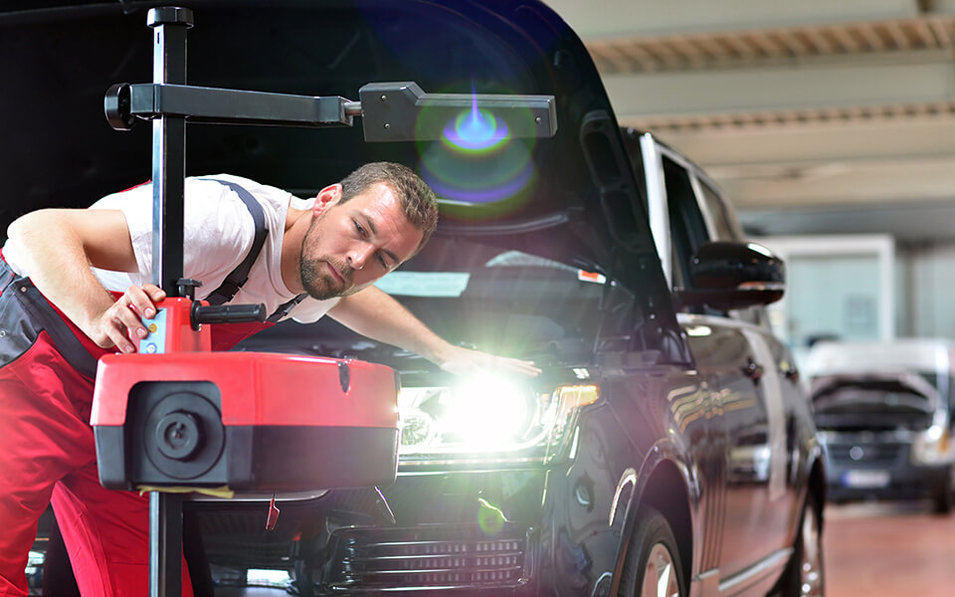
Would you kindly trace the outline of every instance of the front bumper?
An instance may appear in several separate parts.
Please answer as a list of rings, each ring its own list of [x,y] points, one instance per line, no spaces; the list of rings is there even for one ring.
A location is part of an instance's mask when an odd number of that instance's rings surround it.
[[[313,577],[317,593],[331,595],[391,592],[410,593],[474,594],[517,595],[533,594],[541,559],[542,504],[545,476],[543,470],[498,470],[427,474],[404,474],[382,492],[395,517],[394,525],[379,523],[370,525],[346,513],[334,512],[327,517],[321,544],[315,552]]]
[[[385,592],[416,594],[421,592],[472,595],[477,591],[497,595],[529,595],[537,564],[537,528],[506,522],[501,528],[490,531],[478,525],[425,525],[414,527],[382,529],[342,529],[333,533],[329,543],[319,594],[374,594]]]
[[[869,443],[861,442],[830,442],[827,447],[828,454],[827,473],[828,497],[835,501],[855,500],[868,498],[885,499],[916,499],[936,496],[939,492],[947,490],[951,482],[952,464],[926,465],[914,463],[911,457],[911,444],[886,442]]]

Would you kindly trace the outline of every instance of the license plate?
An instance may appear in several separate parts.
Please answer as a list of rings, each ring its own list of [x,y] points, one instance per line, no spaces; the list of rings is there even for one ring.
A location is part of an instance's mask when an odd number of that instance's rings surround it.
[[[890,475],[888,471],[878,470],[849,470],[844,473],[842,477],[843,485],[847,487],[860,488],[880,488],[887,487],[890,482]]]

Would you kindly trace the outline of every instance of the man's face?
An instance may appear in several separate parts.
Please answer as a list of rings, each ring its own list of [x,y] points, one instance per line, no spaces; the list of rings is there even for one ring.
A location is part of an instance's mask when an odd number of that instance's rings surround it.
[[[323,299],[352,294],[370,285],[414,254],[424,234],[408,221],[394,192],[386,184],[376,184],[342,204],[336,203],[341,190],[322,207],[324,189],[316,202],[317,208],[303,241],[300,268],[301,279],[307,293],[314,298]]]

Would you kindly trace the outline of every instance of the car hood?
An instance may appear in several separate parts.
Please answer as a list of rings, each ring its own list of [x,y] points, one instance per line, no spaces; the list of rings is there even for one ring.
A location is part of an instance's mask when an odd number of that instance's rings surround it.
[[[308,196],[367,161],[394,160],[416,168],[441,195],[443,215],[438,235],[483,235],[488,241],[608,273],[621,248],[656,262],[638,186],[631,171],[607,95],[593,63],[577,35],[548,7],[537,1],[472,0],[274,1],[267,2],[195,0],[184,4],[194,11],[195,25],[188,34],[188,80],[191,85],[358,99],[358,89],[370,82],[415,81],[425,92],[539,94],[555,97],[557,132],[552,138],[510,140],[506,151],[457,152],[440,141],[365,143],[359,116],[353,128],[321,129],[234,125],[190,125],[187,137],[187,174],[229,172],[246,176]],[[143,122],[128,132],[112,131],[103,115],[104,93],[111,84],[152,82],[152,35],[145,22],[150,2],[53,2],[8,3],[0,11],[0,67],[5,90],[0,99],[5,142],[0,149],[3,177],[2,228],[20,213],[48,206],[83,207],[105,194],[137,184],[151,176],[150,127]],[[637,286],[632,269],[617,267],[616,280]]]

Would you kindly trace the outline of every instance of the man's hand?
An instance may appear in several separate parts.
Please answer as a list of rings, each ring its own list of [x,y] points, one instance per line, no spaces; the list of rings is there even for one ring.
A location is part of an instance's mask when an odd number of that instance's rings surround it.
[[[123,354],[135,352],[135,346],[130,339],[131,337],[146,338],[148,331],[143,324],[142,317],[151,318],[157,313],[155,305],[166,297],[166,292],[151,283],[141,286],[130,286],[122,296],[91,322],[91,333],[88,334],[98,346],[106,349],[115,345]]]
[[[456,346],[451,346],[444,358],[439,364],[443,370],[456,375],[472,375],[478,373],[517,374],[532,377],[538,376],[542,371],[533,362],[506,357],[497,356],[487,353]]]
[[[542,372],[533,362],[498,356],[453,345],[437,335],[388,294],[376,287],[371,286],[354,294],[342,298],[328,313],[334,319],[358,333],[378,341],[398,346],[428,359],[449,373],[463,375],[486,373],[537,376]]]

